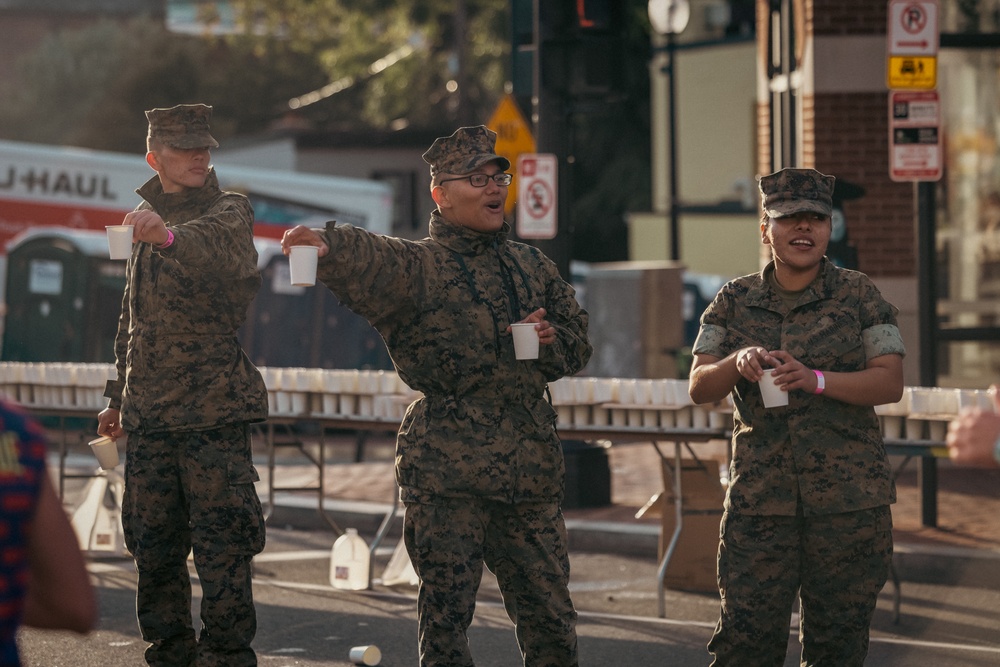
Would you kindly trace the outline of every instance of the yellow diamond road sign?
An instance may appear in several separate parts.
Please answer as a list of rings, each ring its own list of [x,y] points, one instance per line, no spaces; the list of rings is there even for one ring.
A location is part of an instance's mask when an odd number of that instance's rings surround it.
[[[496,153],[508,159],[512,166],[516,165],[518,157],[522,154],[530,154],[535,152],[536,146],[530,127],[512,96],[508,94],[503,97],[487,124],[490,129],[497,133]],[[508,215],[514,211],[516,204],[516,196],[510,196],[518,192],[517,185],[517,173],[509,189],[505,210]]]

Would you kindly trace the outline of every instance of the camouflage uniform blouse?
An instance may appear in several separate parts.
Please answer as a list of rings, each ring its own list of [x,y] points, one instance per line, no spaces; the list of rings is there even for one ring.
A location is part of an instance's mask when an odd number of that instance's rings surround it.
[[[872,407],[858,406],[801,391],[791,391],[788,407],[764,409],[758,385],[741,377],[732,393],[735,405],[732,457],[726,510],[753,515],[795,515],[798,508],[807,516],[860,510],[895,503],[895,491],[877,417]],[[766,278],[773,270],[773,262],[761,272],[728,282],[704,313],[693,352],[723,358],[742,347],[759,345],[770,350],[783,349],[808,367],[824,371],[847,372],[863,370],[870,359],[887,354],[905,354],[896,322],[897,309],[886,301],[865,274],[839,268],[824,258],[819,275],[799,298],[795,307],[789,312]]]
[[[120,409],[122,426],[128,433],[211,429],[230,423],[262,421],[267,417],[267,391],[260,374],[241,348],[236,334],[261,283],[253,237],[253,210],[248,200],[240,194],[221,192],[214,169],[201,189],[165,194],[156,175],[136,192],[145,200],[136,210],[151,209],[160,215],[177,240],[162,251],[147,243],[135,243],[127,267],[127,280],[115,345],[117,379],[109,382],[105,393],[110,407]]]
[[[416,242],[373,234],[356,227],[327,225],[326,234],[331,253],[320,259],[318,277],[350,308],[368,319],[384,339],[401,379],[425,395],[408,407],[397,438],[396,473],[403,500],[425,500],[434,496],[483,497],[505,502],[549,500],[562,498],[564,465],[560,441],[555,430],[555,412],[543,396],[547,383],[583,369],[593,351],[587,337],[588,314],[576,302],[573,288],[561,279],[555,264],[534,247],[507,240],[508,226],[496,234],[484,234],[447,222],[435,213],[430,220],[430,237]],[[538,361],[516,361],[511,337],[504,329],[541,306],[558,331],[555,343],[542,347]]]

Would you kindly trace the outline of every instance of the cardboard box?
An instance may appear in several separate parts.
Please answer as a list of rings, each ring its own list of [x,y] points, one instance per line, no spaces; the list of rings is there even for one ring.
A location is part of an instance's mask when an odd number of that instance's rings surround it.
[[[715,459],[700,460],[682,459],[681,493],[683,500],[683,525],[677,545],[666,570],[664,581],[665,587],[677,590],[708,592],[717,592],[717,560],[720,524],[725,493],[719,474],[719,462]],[[663,475],[665,491],[640,511],[641,516],[661,515],[661,527],[658,557],[662,558],[668,547],[676,525],[673,485],[673,460],[663,459]]]
[[[722,483],[720,472],[720,462],[715,458],[695,459],[681,458],[681,493],[685,510],[717,510],[721,512],[725,498],[725,488]],[[662,474],[666,503],[672,507],[674,499],[674,475],[673,470],[675,463],[674,458],[663,458],[662,463]]]
[[[665,587],[676,590],[704,592],[717,592],[717,564],[720,524],[722,512],[721,506],[718,510],[698,510],[698,514],[684,514],[683,524],[678,543],[666,570],[664,581]],[[673,534],[675,523],[674,511],[667,511],[662,517],[659,554],[661,559]]]

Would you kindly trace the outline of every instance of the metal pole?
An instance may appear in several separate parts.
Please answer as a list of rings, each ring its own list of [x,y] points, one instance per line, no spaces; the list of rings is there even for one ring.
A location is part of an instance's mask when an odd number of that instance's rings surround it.
[[[676,123],[675,46],[675,33],[669,31],[667,45],[669,78],[668,83],[669,162],[669,208],[670,240],[670,258],[675,261],[680,260],[680,240],[678,214],[679,214],[678,197],[677,156]]]
[[[937,308],[937,291],[935,227],[936,195],[935,182],[919,182],[914,185],[917,213],[917,243],[918,275],[920,347],[920,385],[931,387],[937,386],[938,327]],[[921,491],[921,508],[922,526],[937,527],[937,492],[938,480],[936,459],[932,456],[921,457],[918,480]]]

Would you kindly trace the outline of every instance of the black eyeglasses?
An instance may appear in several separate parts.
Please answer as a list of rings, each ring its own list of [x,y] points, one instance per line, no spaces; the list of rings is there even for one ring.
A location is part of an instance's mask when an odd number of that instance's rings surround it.
[[[481,173],[477,173],[466,176],[459,177],[440,180],[438,183],[441,184],[452,181],[464,180],[468,180],[472,186],[480,188],[486,186],[491,179],[498,185],[505,186],[509,186],[512,180],[512,174],[502,172],[491,175]]]

